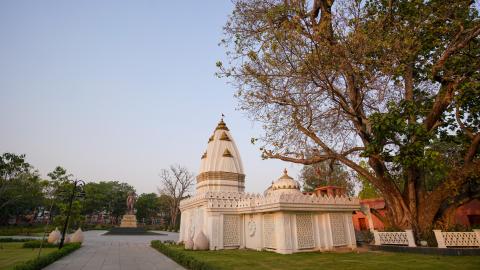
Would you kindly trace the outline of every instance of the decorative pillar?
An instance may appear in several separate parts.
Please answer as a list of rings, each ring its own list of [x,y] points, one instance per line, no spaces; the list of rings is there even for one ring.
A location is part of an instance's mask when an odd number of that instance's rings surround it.
[[[369,229],[373,234],[374,229],[375,230],[373,221],[371,212],[370,207],[368,204],[365,204],[361,205],[361,211],[366,215],[368,223]]]
[[[473,229],[473,233],[474,231],[476,235],[477,244],[478,243],[480,247],[480,229]]]
[[[380,236],[378,231],[377,230],[373,230],[374,240],[374,244],[377,245],[381,245]]]
[[[329,214],[325,214],[325,220],[324,218],[325,225],[325,229],[326,229],[324,233],[325,238],[326,248],[328,250],[333,250],[333,240],[331,222],[331,218],[330,214],[332,213],[327,213]]]
[[[186,240],[185,233],[185,227],[186,221],[183,220],[186,220],[186,213],[187,212],[183,211],[181,213],[181,220],[179,234],[179,242],[182,242]]]
[[[211,214],[210,219],[209,217],[210,222],[209,226],[210,242],[210,250],[219,250],[224,248],[223,245],[223,217],[219,214],[214,213],[216,214]]]
[[[409,247],[416,247],[415,240],[413,233],[413,232],[410,228],[409,230],[405,230],[407,236],[408,244]]]
[[[284,213],[279,211],[275,216],[275,226],[276,242],[277,252],[283,254],[292,254],[293,252],[292,238],[293,234],[290,219],[290,214]]]
[[[356,243],[356,239],[354,227],[351,213],[346,213],[344,216],[344,223],[346,228],[346,232],[345,232],[348,238],[348,247],[349,247],[353,250],[354,248],[355,250],[357,246]]]
[[[441,232],[441,230],[433,230],[438,246],[438,248],[446,248],[446,247],[443,236]]]

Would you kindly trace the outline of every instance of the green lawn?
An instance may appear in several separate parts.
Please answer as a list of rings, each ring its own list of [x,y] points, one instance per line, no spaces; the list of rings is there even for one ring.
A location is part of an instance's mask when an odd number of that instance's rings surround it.
[[[283,255],[271,252],[261,252],[246,250],[199,251],[186,251],[180,246],[168,246],[176,251],[183,252],[199,260],[218,267],[218,269],[241,270],[246,269],[250,270],[269,269],[293,269],[297,270],[322,269],[363,269],[367,270],[382,269],[392,270],[399,269],[480,269],[480,256],[440,256],[402,253],[373,252],[355,253],[320,253],[316,252],[308,253],[300,253],[289,255]]]
[[[35,258],[38,254],[38,249],[22,248],[23,243],[19,242],[15,242],[13,243],[0,243],[0,270],[9,269],[13,269],[13,266],[19,263]],[[41,255],[43,255],[51,253],[59,249],[55,248],[43,248]]]

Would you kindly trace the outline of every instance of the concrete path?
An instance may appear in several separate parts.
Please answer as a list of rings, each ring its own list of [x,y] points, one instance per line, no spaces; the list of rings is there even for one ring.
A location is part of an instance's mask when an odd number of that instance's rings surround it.
[[[164,270],[184,270],[184,268],[154,249],[150,247],[150,240],[178,240],[178,234],[169,232],[168,235],[134,236],[125,236],[101,235],[107,231],[89,231],[84,232],[85,238],[83,245],[80,249],[44,268],[46,270],[57,270],[61,269],[76,270],[131,270],[155,270],[159,269]]]

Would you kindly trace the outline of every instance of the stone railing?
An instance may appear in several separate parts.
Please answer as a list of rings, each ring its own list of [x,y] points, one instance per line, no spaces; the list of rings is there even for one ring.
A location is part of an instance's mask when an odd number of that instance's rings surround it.
[[[404,246],[415,247],[415,242],[412,230],[406,230],[403,232],[379,232],[375,230],[373,231],[374,235],[375,245],[400,245]]]
[[[438,248],[457,247],[480,247],[480,230],[477,229],[472,232],[443,232],[440,230],[433,230],[435,235],[438,246]]]

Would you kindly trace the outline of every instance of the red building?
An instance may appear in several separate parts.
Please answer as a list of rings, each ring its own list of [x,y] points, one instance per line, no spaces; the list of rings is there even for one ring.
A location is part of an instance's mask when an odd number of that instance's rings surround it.
[[[466,227],[480,226],[480,200],[476,199],[457,208],[455,218],[456,224],[462,225]],[[371,220],[370,222],[368,216],[361,211],[355,211],[353,218],[353,224],[356,231],[373,229],[378,230],[384,230],[384,225],[380,219],[379,220],[375,214],[371,214]],[[379,214],[383,216],[385,215],[385,202],[383,198],[377,198],[373,199],[369,199],[359,200],[363,210],[370,209],[370,212],[375,211]]]
[[[373,199],[366,199],[360,200],[361,207],[361,211],[355,211],[353,214],[353,224],[356,231],[368,230],[373,229],[382,231],[385,227],[382,221],[376,215],[385,216],[386,209],[386,205],[383,198],[375,198]],[[480,199],[475,199],[457,208],[455,216],[456,224],[462,225],[466,227],[480,226]],[[318,196],[340,196],[345,195],[346,191],[344,187],[330,186],[317,187],[313,192],[304,192],[304,194],[315,194]],[[365,213],[370,213],[370,215],[366,215]]]

